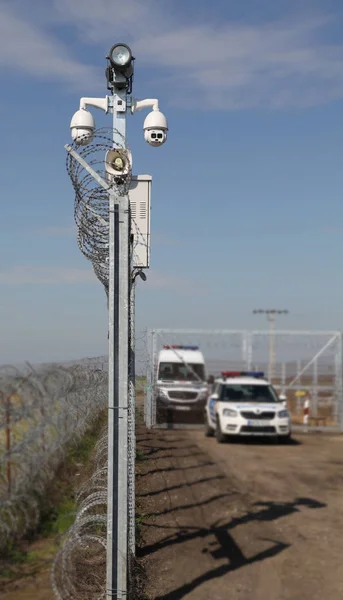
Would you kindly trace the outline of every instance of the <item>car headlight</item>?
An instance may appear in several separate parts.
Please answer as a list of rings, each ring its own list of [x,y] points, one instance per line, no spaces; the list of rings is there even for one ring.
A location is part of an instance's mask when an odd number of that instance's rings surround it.
[[[283,410],[279,412],[278,415],[279,418],[287,418],[289,417],[289,413],[288,410]]]
[[[199,395],[198,399],[201,400],[207,399],[208,395],[208,391],[206,390],[202,390],[199,394]]]
[[[169,396],[167,390],[163,389],[159,389],[159,395],[164,398],[169,399]]]
[[[224,409],[223,412],[223,416],[230,417],[237,417],[237,411],[230,409]]]

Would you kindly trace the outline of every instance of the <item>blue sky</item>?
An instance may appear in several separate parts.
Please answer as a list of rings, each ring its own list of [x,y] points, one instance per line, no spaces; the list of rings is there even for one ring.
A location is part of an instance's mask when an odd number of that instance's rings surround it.
[[[252,308],[288,308],[290,313],[279,326],[295,329],[341,329],[343,323],[341,262],[343,226],[342,112],[343,100],[343,4],[337,0],[292,0],[202,1],[130,0],[40,0],[29,4],[21,0],[6,1],[0,5],[1,143],[0,304],[1,329],[0,362],[56,360],[106,353],[107,340],[105,295],[89,264],[78,250],[73,222],[73,189],[66,173],[64,144],[70,140],[69,124],[82,96],[105,96],[105,56],[112,44],[120,40],[130,44],[136,57],[134,95],[139,98],[158,97],[170,127],[168,142],[161,149],[150,148],[143,140],[141,113],[129,118],[128,135],[136,173],[149,173],[153,176],[152,259],[147,282],[137,284],[137,330],[147,327],[264,328],[264,317],[252,316]],[[106,125],[106,115],[93,111],[98,127]]]

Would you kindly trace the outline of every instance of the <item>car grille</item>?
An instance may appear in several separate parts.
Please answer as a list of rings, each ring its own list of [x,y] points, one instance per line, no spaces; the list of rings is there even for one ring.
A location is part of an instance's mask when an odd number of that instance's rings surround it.
[[[242,426],[240,432],[241,430],[241,433],[269,433],[271,434],[276,432],[275,427],[271,426],[261,426],[257,427],[249,426]]]
[[[275,417],[276,412],[263,412],[259,414],[257,414],[254,412],[245,411],[241,411],[241,416],[246,419],[249,420],[273,420]]]
[[[173,390],[169,390],[168,392],[170,399],[174,399],[195,400],[197,398],[198,394],[197,392],[189,391]]]

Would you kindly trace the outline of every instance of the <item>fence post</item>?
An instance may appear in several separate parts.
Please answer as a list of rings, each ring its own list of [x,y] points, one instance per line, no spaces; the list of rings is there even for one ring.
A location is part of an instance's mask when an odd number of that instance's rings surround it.
[[[152,332],[152,367],[151,365],[152,371],[152,392],[151,397],[152,405],[151,403],[152,413],[152,417],[151,419],[152,425],[156,425],[157,420],[156,391],[156,385],[155,376],[157,379],[157,367],[156,363],[157,355],[157,333],[154,329]]]
[[[301,359],[298,359],[297,362],[296,373],[298,377],[298,382],[300,386],[301,384],[302,366],[302,362]]]
[[[343,334],[337,334],[337,350],[335,356],[335,392],[334,396],[335,400],[335,405],[334,409],[335,413],[335,418],[338,422],[341,431],[343,431]]]
[[[249,372],[252,368],[253,347],[253,333],[249,332],[247,335],[247,368]]]
[[[131,559],[135,554],[135,546],[136,542],[135,533],[135,470],[136,448],[136,387],[135,364],[135,281],[133,280],[131,288],[130,299],[130,338],[129,361],[129,388],[128,433],[128,541],[129,549],[131,554],[129,562],[129,571],[131,574]]]
[[[243,331],[245,332],[242,332],[242,360],[244,368],[250,371],[252,367],[251,368],[252,358],[252,336],[251,332],[247,331]]]
[[[281,367],[281,386],[282,394],[285,394],[286,392],[286,363],[284,362],[282,362]]]
[[[318,416],[318,360],[316,359],[313,364],[313,379],[312,400],[312,404],[313,416],[316,417]]]
[[[7,486],[8,496],[11,497],[12,485],[12,472],[11,449],[11,394],[6,399],[6,444],[7,466]]]
[[[147,339],[147,348],[146,371],[146,387],[144,409],[145,412],[144,417],[144,421],[147,428],[150,429],[152,426],[152,363],[152,331],[148,329],[146,333]]]

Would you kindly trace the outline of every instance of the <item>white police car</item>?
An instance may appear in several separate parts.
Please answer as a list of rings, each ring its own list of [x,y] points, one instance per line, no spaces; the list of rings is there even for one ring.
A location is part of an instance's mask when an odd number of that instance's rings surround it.
[[[212,391],[207,401],[205,412],[205,435],[209,437],[215,435],[218,442],[223,443],[231,436],[272,436],[281,441],[288,441],[291,437],[291,420],[290,415],[285,405],[285,397],[279,397],[273,387],[264,377],[264,372],[231,372],[222,372],[222,377],[216,380]]]

